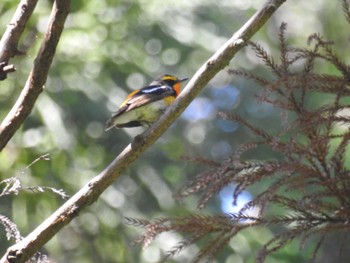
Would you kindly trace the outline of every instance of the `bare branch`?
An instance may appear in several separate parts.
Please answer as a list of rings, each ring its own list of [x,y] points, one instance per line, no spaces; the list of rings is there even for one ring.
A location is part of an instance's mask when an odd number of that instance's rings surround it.
[[[0,263],[15,262],[23,262],[29,258],[43,245],[48,241],[62,228],[80,213],[83,208],[97,200],[101,193],[117,179],[125,169],[159,138],[197,95],[220,70],[226,67],[234,56],[246,43],[265,23],[273,14],[279,6],[283,4],[286,0],[268,0],[262,8],[255,13],[248,22],[227,41],[196,73],[177,99],[166,111],[158,121],[141,135],[137,136],[132,143],[125,148],[114,161],[99,174],[88,183],[47,219],[32,232],[20,242],[9,248],[1,260]]]
[[[19,5],[11,21],[1,39],[0,44],[0,80],[5,80],[7,76],[7,73],[15,71],[15,67],[12,65],[8,65],[9,59],[17,55],[22,54],[18,49],[18,43],[21,36],[25,28],[26,24],[34,10],[38,0],[22,0]]]
[[[7,143],[12,137],[30,113],[38,97],[43,90],[47,75],[55,53],[56,48],[62,32],[66,18],[69,12],[70,0],[65,0],[63,1],[55,1],[52,11],[47,29],[44,37],[44,41],[34,62],[34,66],[20,95],[15,104],[0,126],[0,152],[5,147]]]

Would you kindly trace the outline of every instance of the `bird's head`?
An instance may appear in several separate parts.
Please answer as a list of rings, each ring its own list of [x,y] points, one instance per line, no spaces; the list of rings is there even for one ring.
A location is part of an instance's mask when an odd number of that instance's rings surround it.
[[[157,79],[156,82],[160,84],[164,84],[173,87],[177,95],[180,93],[181,83],[187,80],[188,80],[188,78],[184,78],[180,79],[174,76],[170,75],[163,75],[163,76]]]

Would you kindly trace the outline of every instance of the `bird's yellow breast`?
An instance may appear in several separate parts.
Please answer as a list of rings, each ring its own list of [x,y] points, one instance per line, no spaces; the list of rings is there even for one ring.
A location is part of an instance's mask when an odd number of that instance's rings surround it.
[[[165,98],[163,98],[163,100],[166,104],[168,107],[175,99],[175,97],[173,96],[169,96]]]

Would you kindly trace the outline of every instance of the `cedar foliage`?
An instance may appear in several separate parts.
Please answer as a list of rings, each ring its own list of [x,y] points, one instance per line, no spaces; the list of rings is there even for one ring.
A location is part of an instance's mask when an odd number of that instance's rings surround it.
[[[312,259],[315,259],[320,248],[329,235],[336,232],[346,232],[350,230],[350,172],[346,165],[346,154],[350,138],[349,122],[350,68],[333,49],[333,43],[325,40],[318,34],[311,35],[308,40],[309,48],[294,48],[287,45],[285,37],[286,23],[280,26],[279,37],[280,62],[278,63],[258,44],[252,41],[248,44],[274,76],[274,80],[268,80],[253,73],[240,70],[230,70],[230,73],[256,82],[263,89],[258,99],[281,109],[281,128],[276,134],[254,125],[237,114],[225,112],[218,114],[223,118],[240,124],[256,135],[257,140],[242,144],[230,157],[221,162],[217,162],[200,157],[187,159],[208,168],[185,184],[178,193],[179,199],[199,192],[198,209],[205,207],[209,200],[227,185],[234,184],[233,200],[234,204],[241,192],[263,182],[269,185],[263,189],[236,214],[212,215],[193,214],[171,218],[163,218],[153,221],[131,218],[127,218],[127,223],[145,228],[145,233],[134,242],[147,246],[161,233],[170,231],[182,234],[185,238],[164,256],[162,263],[188,246],[201,240],[204,244],[192,262],[212,261],[234,236],[244,229],[261,226],[269,227],[282,226],[281,230],[261,248],[256,257],[256,262],[265,262],[267,256],[277,251],[293,240],[299,240],[301,250],[311,237],[314,245]],[[248,160],[242,155],[263,146],[279,154],[280,158],[264,160]],[[328,63],[337,69],[338,75],[321,74],[315,71],[316,63]],[[327,99],[320,105],[311,107],[306,100],[316,94],[327,95]],[[343,7],[346,19],[350,23],[350,13],[348,3],[344,0]],[[285,209],[283,215],[271,213],[276,207]],[[248,212],[254,208],[259,208],[259,214],[251,217]],[[340,125],[346,126],[341,132]]]

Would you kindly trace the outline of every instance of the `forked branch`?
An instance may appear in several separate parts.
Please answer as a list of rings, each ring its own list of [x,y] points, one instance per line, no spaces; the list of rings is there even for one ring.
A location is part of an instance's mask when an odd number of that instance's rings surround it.
[[[48,26],[44,37],[44,41],[34,62],[33,68],[29,75],[26,83],[19,97],[9,113],[0,125],[0,152],[3,149],[30,113],[38,97],[43,90],[44,85],[46,81],[47,75],[54,56],[56,48],[62,32],[66,18],[69,12],[70,4],[70,0],[63,0],[61,1],[55,1]]]

